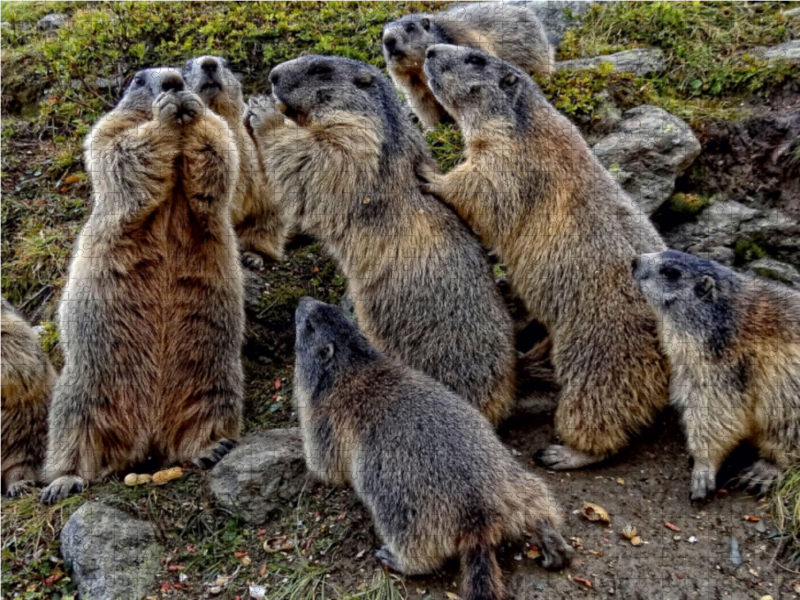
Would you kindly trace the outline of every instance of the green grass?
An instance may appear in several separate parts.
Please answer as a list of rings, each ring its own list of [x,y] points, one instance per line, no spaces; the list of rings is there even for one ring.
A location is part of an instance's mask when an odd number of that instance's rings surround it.
[[[771,496],[771,515],[780,532],[781,539],[784,541],[785,557],[794,568],[800,568],[800,463],[786,473],[776,486]]]

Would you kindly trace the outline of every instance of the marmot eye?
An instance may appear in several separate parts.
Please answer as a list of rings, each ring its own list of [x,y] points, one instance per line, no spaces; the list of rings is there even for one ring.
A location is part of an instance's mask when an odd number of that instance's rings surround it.
[[[137,75],[134,79],[134,84],[140,86],[144,84],[144,80],[142,77],[138,76]]]
[[[681,274],[679,270],[673,267],[666,266],[662,266],[659,271],[659,274],[663,277],[669,280],[676,280],[680,278]]]
[[[416,29],[416,25],[413,23],[408,23],[405,28],[406,32],[412,32]]]
[[[465,63],[479,66],[483,66],[486,64],[486,60],[483,56],[477,55],[470,55],[465,59]]]
[[[308,75],[318,75],[327,74],[332,72],[332,68],[330,66],[322,64],[317,64],[312,66],[309,70]]]

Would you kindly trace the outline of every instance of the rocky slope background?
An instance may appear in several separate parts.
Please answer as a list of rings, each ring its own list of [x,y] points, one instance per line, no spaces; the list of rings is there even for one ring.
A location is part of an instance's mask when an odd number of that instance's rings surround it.
[[[126,486],[119,480],[96,486],[53,507],[42,507],[32,495],[2,505],[2,598],[276,598],[455,598],[453,570],[428,578],[404,579],[381,571],[372,555],[377,546],[369,517],[349,490],[320,486],[307,478],[291,403],[293,309],[302,294],[338,303],[346,282],[317,242],[304,238],[294,243],[283,262],[248,275],[246,364],[246,441],[209,474],[191,471],[165,486]],[[558,41],[558,71],[538,81],[552,102],[581,128],[601,161],[652,218],[669,244],[798,288],[800,278],[800,3],[590,3],[528,2]],[[368,61],[384,69],[379,40],[383,24],[410,11],[443,9],[443,3],[108,3],[2,2],[2,292],[40,328],[43,345],[58,366],[61,361],[54,315],[75,237],[92,206],[79,148],[92,123],[115,103],[132,73],[145,66],[182,63],[195,54],[220,53],[242,74],[246,94],[267,92],[266,74],[273,65],[304,52],[335,54]],[[572,474],[544,474],[565,506],[566,530],[579,556],[564,573],[548,574],[536,565],[534,548],[511,545],[501,557],[511,593],[520,598],[571,598],[584,595],[621,598],[677,597],[788,598],[799,597],[800,470],[789,473],[771,499],[759,501],[732,490],[702,509],[688,507],[688,461],[675,416],[667,413],[637,447],[610,464]],[[501,433],[524,462],[553,435],[551,407],[510,420]],[[461,136],[450,127],[439,127],[426,138],[443,168],[450,169],[461,153]],[[579,513],[584,501],[601,502],[611,514],[613,523],[588,523]],[[634,548],[619,532],[625,524],[637,525],[645,544]]]

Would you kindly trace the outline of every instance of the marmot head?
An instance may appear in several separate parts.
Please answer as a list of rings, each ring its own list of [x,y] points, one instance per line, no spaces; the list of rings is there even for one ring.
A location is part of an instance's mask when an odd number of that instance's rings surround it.
[[[321,391],[333,382],[338,374],[352,368],[373,362],[379,355],[356,326],[348,320],[342,310],[335,306],[321,302],[309,297],[301,297],[295,314],[296,328],[296,372],[300,385],[309,390]]]
[[[409,67],[414,66],[421,67],[424,61],[426,48],[435,43],[434,25],[430,14],[412,14],[390,23],[384,27],[382,37],[383,50],[386,63],[391,66],[393,65]]]
[[[672,326],[712,343],[713,348],[720,350],[728,343],[733,330],[732,297],[740,285],[739,278],[733,271],[715,262],[673,250],[658,253],[644,254],[634,259],[632,264],[633,276],[639,289],[661,318],[666,317]]]
[[[392,84],[375,68],[359,61],[331,56],[309,55],[285,62],[273,68],[269,75],[273,97],[284,115],[303,126],[325,122],[332,113],[349,113],[382,121],[387,114],[396,114],[400,111]]]
[[[136,73],[126,89],[117,107],[118,109],[140,111],[152,115],[152,105],[157,96],[163,92],[179,92],[184,90],[184,81],[180,72],[177,68],[162,67],[145,69]]]
[[[226,117],[240,117],[244,110],[244,103],[241,83],[228,66],[224,58],[215,56],[201,56],[187,61],[183,69],[183,76],[188,88],[202,98],[210,109]]]
[[[435,44],[427,49],[424,67],[430,88],[437,100],[456,120],[463,130],[489,120],[499,120],[511,123],[514,130],[526,130],[533,100],[542,95],[529,76],[516,67],[485,52],[465,47],[445,44]]]

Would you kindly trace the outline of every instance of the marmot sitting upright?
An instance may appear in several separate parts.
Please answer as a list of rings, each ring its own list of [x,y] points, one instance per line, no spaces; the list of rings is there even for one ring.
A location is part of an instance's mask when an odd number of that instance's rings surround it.
[[[239,239],[243,261],[247,265],[257,269],[263,267],[263,256],[273,260],[282,258],[286,230],[274,196],[274,190],[262,168],[253,142],[242,121],[246,108],[243,98],[241,84],[228,67],[224,58],[213,56],[202,56],[188,61],[183,70],[183,76],[189,89],[200,96],[211,110],[225,119],[234,135],[239,154],[239,169],[237,185],[231,201],[231,214],[234,228]]]
[[[244,322],[243,289],[235,235],[230,220],[230,200],[237,179],[238,156],[234,138],[225,121],[206,108],[198,96],[185,90],[180,71],[173,69],[147,69],[136,74],[117,107],[97,123],[85,142],[86,166],[93,185],[93,210],[77,241],[58,313],[66,362],[53,394],[44,480],[52,483],[40,493],[43,501],[52,502],[82,488],[85,483],[132,466],[150,456],[165,463],[192,461],[204,468],[213,464],[232,447],[240,429],[243,375],[240,356]]]
[[[25,488],[38,482],[46,447],[48,410],[51,396],[56,379],[56,372],[41,347],[37,335],[21,315],[3,297],[0,312],[0,353],[1,357],[0,398],[2,429],[2,491],[11,497],[21,494]]]
[[[509,282],[532,316],[546,327],[552,342],[551,358],[561,390],[556,417],[557,432],[568,446],[553,446],[538,455],[543,464],[555,469],[575,468],[591,464],[616,453],[668,403],[668,362],[659,349],[654,315],[634,283],[629,264],[640,248],[648,244],[653,252],[666,249],[654,227],[594,157],[577,129],[550,105],[534,82],[520,69],[484,52],[448,45],[435,45],[428,49],[425,67],[434,95],[455,117],[466,138],[465,161],[444,176],[431,172],[429,186],[492,246],[507,266]]]
[[[343,269],[362,331],[382,351],[439,380],[480,409],[496,425],[507,413],[515,397],[515,353],[511,318],[494,281],[488,260],[477,239],[452,211],[430,195],[422,193],[415,172],[423,165],[436,166],[420,133],[402,111],[391,82],[375,68],[360,62],[337,57],[307,56],[281,64],[270,72],[273,94],[289,122],[269,100],[251,101],[250,128],[287,209],[305,231],[324,243]]]
[[[389,72],[396,86],[403,91],[409,104],[426,129],[431,129],[446,116],[446,111],[431,93],[423,67],[426,49],[435,44],[451,44],[479,49],[512,63],[529,73],[546,74],[554,70],[555,52],[548,40],[545,30],[533,12],[526,7],[494,2],[476,2],[457,5],[441,13],[408,15],[385,26],[382,37],[384,55]]]
[[[302,297],[296,313],[296,358],[294,400],[302,427],[307,465],[314,474],[331,483],[350,483],[370,510],[384,545],[376,554],[384,565],[409,575],[429,573],[441,567],[449,558],[459,556],[462,564],[462,599],[467,600],[502,600],[504,587],[494,552],[504,539],[519,539],[529,531],[544,557],[543,566],[559,569],[567,564],[572,551],[556,530],[560,520],[559,511],[545,484],[514,459],[479,412],[438,382],[387,357],[376,350],[338,308]]]
[[[743,477],[745,485],[763,492],[789,467],[800,459],[800,293],[778,284],[738,273],[717,263],[675,251],[645,254],[633,261],[633,273],[640,289],[655,310],[661,333],[662,348],[669,358],[672,370],[671,401],[682,414],[689,449],[694,459],[691,488],[691,501],[702,500],[715,489],[716,474],[727,455],[742,442],[749,441],[759,450],[761,458]]]

